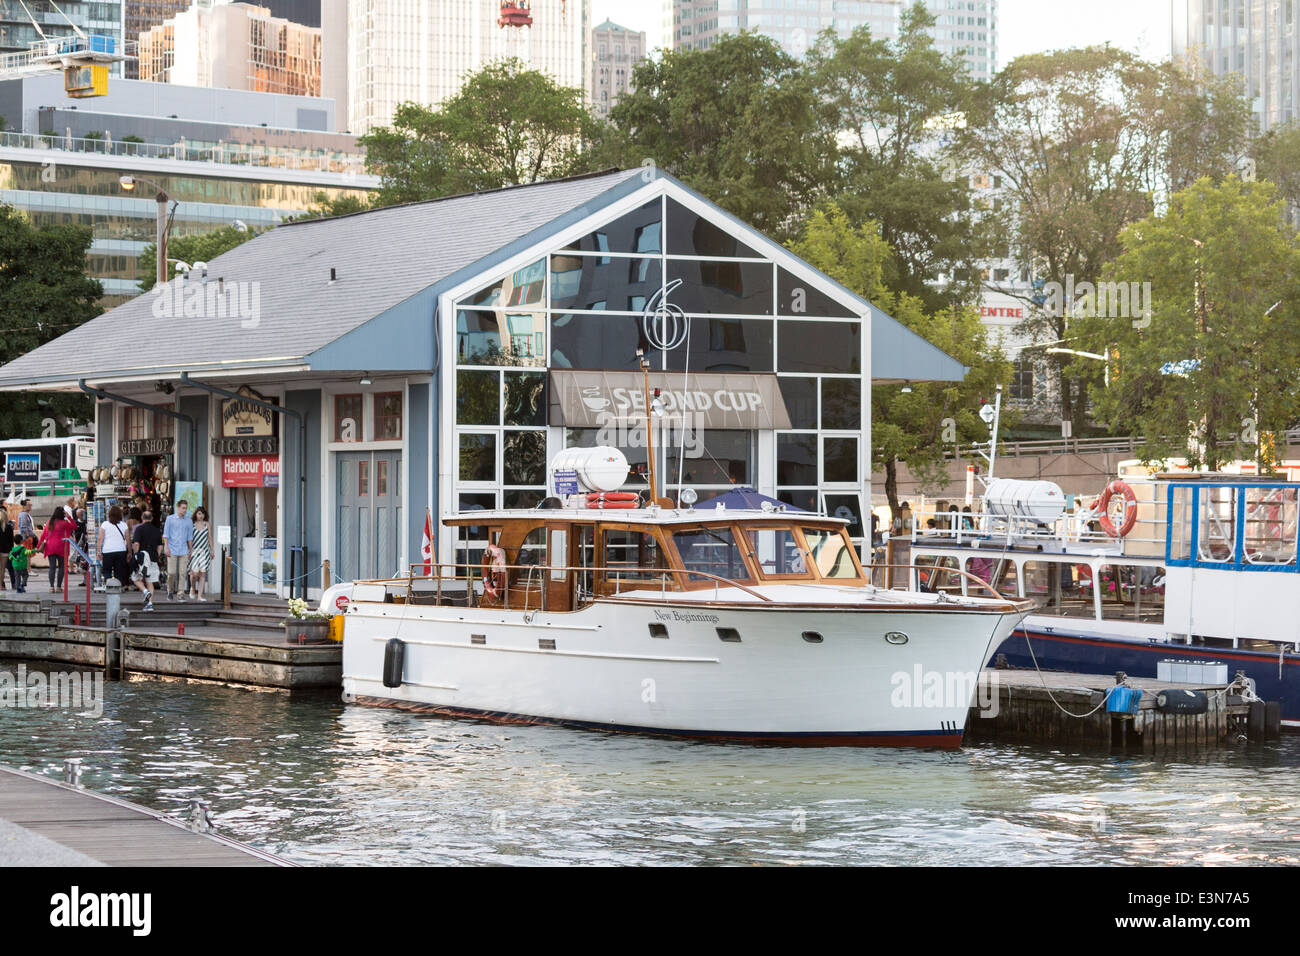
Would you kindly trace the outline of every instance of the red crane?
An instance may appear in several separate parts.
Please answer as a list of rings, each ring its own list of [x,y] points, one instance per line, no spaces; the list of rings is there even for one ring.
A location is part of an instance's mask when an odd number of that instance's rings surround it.
[[[497,25],[502,28],[507,27],[531,27],[533,22],[530,10],[529,0],[502,0],[500,7],[500,14]]]

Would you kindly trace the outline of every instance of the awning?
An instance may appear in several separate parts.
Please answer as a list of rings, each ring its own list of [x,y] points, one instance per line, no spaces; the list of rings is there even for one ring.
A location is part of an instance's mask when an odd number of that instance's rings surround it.
[[[776,375],[748,373],[690,373],[686,382],[681,372],[650,372],[649,388],[659,388],[666,421],[680,421],[685,415],[689,426],[711,429],[788,429],[792,427]],[[643,420],[646,407],[643,373],[590,370],[551,370],[550,375],[550,424],[576,428],[598,428],[623,420]]]

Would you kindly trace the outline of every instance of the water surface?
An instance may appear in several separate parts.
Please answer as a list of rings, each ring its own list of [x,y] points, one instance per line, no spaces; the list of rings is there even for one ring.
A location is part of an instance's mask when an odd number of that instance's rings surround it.
[[[1173,762],[1064,752],[1043,747],[982,744],[951,752],[838,748],[801,749],[680,742],[548,727],[507,727],[344,705],[335,693],[296,695],[195,682],[138,680],[108,685],[101,717],[54,709],[0,711],[0,762],[60,777],[64,757],[83,757],[86,786],[182,815],[193,796],[208,801],[220,832],[302,863],[357,864],[1114,864],[1300,864],[1300,736]]]

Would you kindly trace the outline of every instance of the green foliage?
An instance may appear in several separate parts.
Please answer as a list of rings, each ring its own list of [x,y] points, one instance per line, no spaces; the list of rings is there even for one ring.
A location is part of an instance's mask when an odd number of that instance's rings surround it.
[[[192,264],[197,261],[207,262],[255,237],[259,233],[251,228],[243,230],[231,225],[200,234],[170,238],[168,242],[168,258]],[[155,244],[149,243],[139,257],[140,278],[139,285],[142,292],[147,291],[155,286],[157,253]]]
[[[1005,251],[1032,268],[1036,278],[1046,282],[1097,282],[1105,265],[1120,253],[1123,227],[1145,218],[1169,193],[1202,176],[1220,179],[1235,169],[1244,144],[1249,114],[1247,102],[1226,82],[1202,82],[1175,63],[1151,64],[1113,47],[1091,47],[1020,57],[1001,73],[986,92],[965,142],[973,163],[999,177],[1009,200],[1001,210],[990,210],[989,223],[998,234],[1009,237]],[[1067,310],[1046,310],[1029,301],[1024,330],[1045,345],[1068,337]],[[1064,372],[1069,360],[1052,356],[1062,374],[1061,413],[1081,431],[1086,408],[1084,379]]]
[[[382,178],[375,205],[389,205],[562,177],[589,170],[591,159],[583,149],[599,135],[599,125],[587,110],[581,90],[562,87],[543,72],[528,69],[516,59],[494,62],[469,77],[459,92],[436,110],[408,102],[398,107],[392,126],[377,128],[360,139],[367,152],[367,168]]]
[[[944,460],[945,447],[957,442],[987,440],[989,430],[977,416],[981,400],[991,400],[998,386],[1010,378],[1010,366],[1002,352],[991,341],[974,308],[954,306],[928,313],[922,300],[905,292],[889,291],[883,283],[892,266],[893,253],[873,222],[855,228],[845,212],[832,204],[808,217],[803,237],[791,244],[792,251],[840,283],[868,299],[970,369],[963,382],[912,383],[910,394],[897,384],[872,387],[872,467],[884,471],[891,509],[897,514],[896,470],[899,460],[929,484],[943,486],[947,481]]]
[[[815,200],[825,195],[835,159],[834,138],[808,71],[767,36],[747,33],[725,37],[706,50],[666,51],[635,66],[632,91],[624,94],[609,115],[612,127],[596,154],[605,164],[630,168],[649,163],[672,174],[719,205],[768,234],[784,240],[797,236],[799,221]]]
[[[79,326],[102,311],[98,301],[104,293],[99,282],[85,275],[86,255],[91,239],[90,229],[71,226],[34,227],[21,213],[9,206],[0,206],[0,332],[4,345],[4,360],[12,360]],[[44,418],[54,418],[63,434],[68,434],[71,423],[89,420],[94,410],[86,396],[40,395],[25,393],[0,393],[0,437],[40,437]]]
[[[806,63],[819,98],[831,108],[823,112],[824,135],[840,141],[833,180],[825,186],[854,222],[873,220],[894,253],[884,280],[889,288],[920,298],[929,310],[974,300],[979,293],[974,264],[984,250],[974,225],[968,177],[959,174],[961,163],[952,138],[934,127],[945,122],[955,127],[973,107],[978,84],[971,80],[960,57],[946,56],[936,49],[928,31],[936,21],[919,3],[903,14],[897,40],[876,39],[862,26],[843,39],[830,30],[823,32]],[[940,275],[955,278],[942,286],[935,284]]]
[[[1111,357],[1110,388],[1094,384],[1092,392],[1098,416],[1114,428],[1146,436],[1143,458],[1152,461],[1175,455],[1212,469],[1233,459],[1257,457],[1251,433],[1280,432],[1295,422],[1300,410],[1295,375],[1295,329],[1300,301],[1300,242],[1283,219],[1284,207],[1271,183],[1244,183],[1233,177],[1217,182],[1207,177],[1171,197],[1168,210],[1129,227],[1121,237],[1123,250],[1106,272],[1108,282],[1150,282],[1153,307],[1149,325],[1129,319],[1092,317],[1075,320],[1074,329],[1091,350]],[[1195,364],[1180,374],[1162,374],[1162,366],[1185,362]]]

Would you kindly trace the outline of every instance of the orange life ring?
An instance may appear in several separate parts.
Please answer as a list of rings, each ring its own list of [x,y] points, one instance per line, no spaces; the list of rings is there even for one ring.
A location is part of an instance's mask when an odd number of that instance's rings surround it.
[[[1099,521],[1102,528],[1109,536],[1117,538],[1126,536],[1133,528],[1137,519],[1136,495],[1128,484],[1118,479],[1109,483],[1098,503]],[[1125,505],[1125,514],[1123,522],[1117,529],[1108,512],[1110,501],[1117,494],[1122,495]]]
[[[489,545],[486,549],[482,563],[482,577],[485,596],[496,600],[506,588],[506,564],[504,551],[496,545]]]

